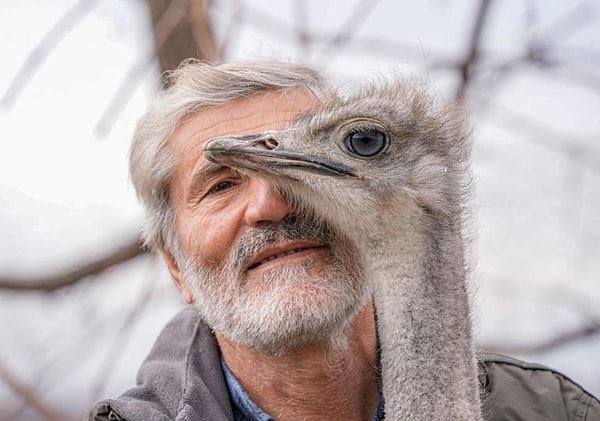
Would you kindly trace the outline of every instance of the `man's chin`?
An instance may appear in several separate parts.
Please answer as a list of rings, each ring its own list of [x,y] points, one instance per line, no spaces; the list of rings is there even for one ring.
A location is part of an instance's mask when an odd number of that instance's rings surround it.
[[[306,346],[327,342],[339,335],[366,301],[368,295],[361,269],[350,259],[342,261],[329,254],[320,254],[319,258],[306,258],[294,260],[285,265],[274,264],[255,271],[245,271],[241,277],[232,270],[218,275],[205,271],[202,277],[193,272],[188,272],[188,278],[197,280],[190,283],[200,314],[212,329],[233,342],[275,354],[282,354]]]
[[[280,332],[263,335],[229,335],[225,333],[218,332],[219,335],[225,338],[229,341],[255,350],[269,355],[278,356],[288,355],[303,349],[318,347],[330,347],[344,341],[339,338],[345,338],[344,333],[350,321],[346,322],[334,327],[330,324],[324,325],[322,329],[308,330],[304,329],[288,330],[284,336]]]
[[[274,355],[283,355],[308,346],[317,346],[339,341],[347,327],[366,301],[367,293],[364,299],[355,297],[347,296],[345,300],[323,294],[323,290],[315,289],[305,283],[304,285],[280,289],[275,295],[272,291],[267,300],[256,299],[235,307],[237,311],[226,314],[227,324],[222,323],[225,319],[221,318],[211,327],[230,341]]]

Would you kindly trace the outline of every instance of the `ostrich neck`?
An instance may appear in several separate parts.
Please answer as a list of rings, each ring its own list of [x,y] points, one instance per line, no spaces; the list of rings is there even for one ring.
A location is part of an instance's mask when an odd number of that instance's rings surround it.
[[[459,224],[439,226],[424,226],[422,221],[404,221],[381,228],[381,232],[370,232],[366,242],[367,270],[371,275],[381,348],[381,365],[386,418],[408,420],[481,420],[476,362],[473,349],[469,300],[466,284],[466,273],[463,244]],[[415,227],[422,227],[417,234]],[[394,232],[394,238],[390,238],[390,232]]]

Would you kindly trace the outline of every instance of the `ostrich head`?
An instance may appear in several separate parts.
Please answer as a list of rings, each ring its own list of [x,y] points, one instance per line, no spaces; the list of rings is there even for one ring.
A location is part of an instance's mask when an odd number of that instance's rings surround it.
[[[468,185],[468,137],[460,109],[450,106],[437,106],[425,87],[413,81],[398,79],[365,87],[347,98],[336,98],[300,115],[288,129],[244,136],[215,138],[205,144],[204,153],[210,161],[256,173],[272,180],[284,194],[302,204],[318,209],[324,218],[331,219],[347,232],[362,228],[363,233],[371,234],[377,221],[385,228],[386,218],[413,215],[413,224],[418,220],[427,225],[432,223],[445,225],[459,221]]]

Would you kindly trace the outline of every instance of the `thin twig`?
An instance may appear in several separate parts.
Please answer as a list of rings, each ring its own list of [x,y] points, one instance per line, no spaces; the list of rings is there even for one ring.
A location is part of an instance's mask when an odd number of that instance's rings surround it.
[[[552,351],[560,347],[564,346],[587,339],[600,333],[600,321],[591,321],[586,325],[558,335],[545,341],[535,344],[514,344],[510,345],[502,344],[483,344],[482,348],[490,351],[509,354],[533,354]]]
[[[356,36],[359,27],[366,22],[369,14],[378,6],[379,0],[362,0],[354,9],[350,15],[340,27],[338,31],[327,43],[321,52],[320,56],[315,61],[319,63],[325,63],[326,61],[330,61],[335,57],[335,53],[339,54],[342,50],[342,46],[347,44],[352,38]]]
[[[600,73],[594,71],[592,67],[585,69],[577,69],[573,67],[567,67],[559,64],[548,70],[549,75],[557,78],[566,83],[578,85],[588,90],[590,90],[596,95],[600,95]]]
[[[379,55],[386,57],[393,56],[403,57],[410,56],[420,59],[422,56],[422,48],[395,40],[364,35],[358,36],[353,35],[352,42],[344,46],[346,51],[360,54]],[[293,43],[298,41],[299,35],[296,29],[291,27],[283,20],[254,8],[249,5],[245,5],[245,9],[247,18],[245,22],[255,30],[262,32],[270,36]],[[310,45],[322,43],[324,44],[336,39],[339,35],[334,33],[313,31],[311,32],[306,32],[301,35],[306,41]],[[450,60],[443,59],[439,58],[440,68],[448,69],[449,68],[454,69],[458,67],[458,64],[447,65]],[[443,57],[443,53],[433,53],[434,57]],[[219,2],[214,2],[215,7],[219,7]],[[236,20],[237,25],[241,25],[241,20]],[[433,54],[427,54],[431,57]]]
[[[128,101],[143,79],[142,76],[149,70],[158,53],[164,46],[172,33],[184,19],[189,12],[189,0],[173,0],[157,21],[153,29],[155,36],[154,50],[137,61],[129,70],[107,106],[95,127],[95,134],[100,137],[107,135],[112,128],[117,118],[121,113]]]
[[[157,274],[160,273],[157,267],[160,261],[155,255],[150,261],[149,270],[145,271],[149,274],[145,287],[140,290],[138,297],[123,321],[113,342],[106,353],[98,371],[98,375],[94,385],[93,384],[90,390],[91,401],[95,401],[101,395],[111,373],[116,366],[124,348],[132,336],[130,333],[144,310],[148,305],[154,292],[157,282]]]
[[[545,148],[551,149],[557,152],[576,163],[600,175],[600,157],[587,147],[583,141],[579,141],[574,137],[560,132],[559,130],[539,121],[508,108],[502,106],[498,104],[493,104],[494,112],[489,115],[502,122],[501,127],[511,130],[518,130],[519,134],[528,140],[539,144]]]
[[[218,47],[218,51],[219,51],[221,55],[221,59],[225,59],[228,50],[233,40],[239,32],[239,29],[242,27],[244,18],[243,17],[242,7],[241,0],[233,0],[233,11],[230,16],[229,21],[224,32],[223,38]],[[219,1],[211,1],[211,8],[219,4]]]
[[[190,20],[192,28],[192,33],[198,56],[199,57],[212,63],[219,63],[222,59],[222,54],[215,42],[209,11],[207,0],[195,0],[190,2]]]
[[[304,60],[309,57],[310,49],[310,38],[308,32],[308,13],[307,2],[304,0],[293,0],[292,3],[293,9],[294,29],[296,36],[296,46],[298,51],[299,59]]]
[[[76,283],[88,276],[97,274],[118,264],[132,259],[145,252],[138,240],[128,242],[110,254],[79,265],[73,269],[68,270],[64,273],[32,279],[24,278],[0,278],[0,289],[5,289],[19,291],[41,291],[50,292]]]
[[[549,26],[542,30],[538,35],[538,39],[542,39],[546,40],[546,44],[550,44],[549,39],[554,40],[554,43],[564,42],[570,35],[583,29],[586,25],[597,22],[599,10],[597,3],[589,0],[574,6],[572,10],[563,15]]]
[[[587,88],[592,88],[596,93],[600,92],[600,80],[592,73],[597,69],[591,65],[591,60],[600,60],[600,54],[597,50],[583,48],[579,50],[580,62],[586,66],[589,74],[573,67],[574,59],[566,60],[568,52],[578,52],[577,47],[558,48],[557,44],[565,39],[567,33],[572,33],[580,30],[593,21],[599,10],[591,7],[592,3],[588,1],[578,5],[572,10],[561,17],[544,30],[538,31],[533,27],[537,24],[537,15],[534,10],[528,10],[530,35],[524,46],[525,53],[516,57],[494,65],[488,68],[494,72],[495,85],[504,80],[512,73],[524,68],[534,66],[545,71],[552,70],[554,75],[568,74],[563,79],[569,82],[583,85]]]
[[[269,14],[265,13],[258,9],[253,7],[247,3],[245,3],[244,8],[248,24],[255,29],[277,36],[278,38],[292,42],[294,41],[295,35],[291,27],[287,23],[280,19]]]
[[[9,109],[13,106],[25,88],[38,70],[56,47],[65,36],[99,1],[100,0],[80,0],[57,21],[45,35],[36,47],[32,49],[14,78],[9,85],[0,102],[1,105]]]
[[[476,15],[471,35],[467,54],[464,60],[459,67],[461,80],[455,94],[455,100],[461,100],[464,96],[468,86],[470,83],[473,69],[476,65],[479,59],[480,47],[482,40],[482,36],[487,20],[492,0],[480,0],[479,8]]]
[[[0,360],[0,379],[17,395],[28,405],[46,420],[53,421],[63,421],[69,418],[59,410],[46,402],[40,397],[34,386],[26,384],[23,380],[14,375]]]

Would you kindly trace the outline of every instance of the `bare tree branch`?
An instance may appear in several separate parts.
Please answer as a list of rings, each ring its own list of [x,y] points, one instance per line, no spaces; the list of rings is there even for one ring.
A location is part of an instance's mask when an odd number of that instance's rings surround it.
[[[196,57],[206,60],[213,63],[219,63],[222,59],[222,54],[218,49],[215,41],[211,22],[209,14],[207,0],[195,0],[190,2],[190,18],[193,36],[197,50],[198,49]]]
[[[302,60],[308,58],[310,51],[310,37],[308,31],[308,17],[307,2],[304,0],[293,0],[292,2],[293,10],[294,26],[296,37],[296,46],[299,53],[299,58]]]
[[[44,62],[64,37],[82,18],[88,12],[98,3],[98,0],[80,0],[59,19],[51,28],[42,39],[37,46],[32,49],[28,56],[5,92],[0,102],[1,105],[7,108],[11,108],[19,97],[21,93]]]
[[[397,40],[393,40],[377,37],[362,36],[353,39],[352,43],[347,46],[347,51],[370,55],[380,55],[386,58],[393,57],[400,57],[404,60],[411,58],[415,60],[423,60],[423,50],[421,46],[401,42]],[[434,65],[440,69],[456,69],[459,65],[458,61],[445,58],[442,52],[436,51],[432,51],[432,49],[427,49],[427,60],[433,60],[438,64]]]
[[[378,1],[363,0],[353,11],[337,32],[333,33],[317,33],[316,31],[308,32],[308,25],[304,22],[307,17],[294,16],[296,20],[293,27],[277,17],[270,15],[246,4],[247,23],[255,29],[275,36],[293,43],[306,50],[308,59],[308,52],[313,44],[324,43],[324,48],[319,57],[313,60],[322,64],[326,61],[331,59],[336,52],[340,51],[340,46],[345,46],[356,36],[357,28],[366,21],[366,16],[376,8]],[[380,52],[385,55],[386,49],[401,49],[405,47],[403,44],[393,41],[374,38],[358,38],[357,45],[349,45],[349,48],[359,51],[365,51],[369,53]],[[303,0],[296,0],[293,5],[298,9]],[[376,48],[372,49],[373,45],[378,47],[383,45],[382,49]],[[411,48],[415,50],[420,52],[419,48]],[[219,2],[215,2],[217,7]]]
[[[600,92],[600,80],[594,73],[597,69],[589,63],[592,59],[600,62],[600,51],[583,48],[578,49],[573,47],[558,47],[559,42],[564,40],[566,33],[572,33],[580,30],[593,21],[598,14],[598,9],[593,7],[590,1],[578,5],[570,12],[562,16],[547,28],[541,31],[536,31],[534,27],[537,20],[537,15],[534,10],[528,10],[530,30],[531,35],[525,43],[523,54],[511,59],[480,67],[492,72],[494,76],[489,83],[496,86],[503,81],[511,74],[528,67],[535,67],[549,74],[561,77],[564,81],[581,85],[587,88],[592,88],[596,93]],[[579,54],[580,64],[585,64],[585,69],[576,68],[573,56],[567,60],[569,52]],[[440,65],[452,68],[452,63],[444,62]],[[479,62],[483,62],[485,58],[480,54]],[[550,40],[554,38],[554,43]]]
[[[494,104],[494,111],[493,115],[494,119],[501,122],[504,129],[516,130],[525,138],[541,145],[546,148],[552,149],[578,164],[600,175],[600,156],[592,151],[586,146],[584,142],[578,141],[572,136],[560,133],[559,129],[554,128],[542,122],[502,106],[498,104]]]
[[[590,67],[593,69],[598,70],[600,66],[600,50],[578,46],[570,46],[566,47],[560,46],[560,57],[566,62],[582,65],[586,67]]]
[[[205,0],[174,0],[166,3],[161,0],[148,0],[153,13],[157,15],[153,24],[154,42],[154,51],[141,59],[131,67],[95,127],[95,131],[98,136],[104,136],[110,131],[116,120],[142,80],[142,76],[152,67],[151,65],[157,56],[161,65],[161,72],[175,68],[184,58],[195,57],[214,62],[220,61],[221,55],[217,47],[213,36]],[[161,10],[160,15],[157,10]],[[165,4],[166,8],[162,9]]]
[[[147,270],[148,274],[148,281],[139,293],[137,300],[133,304],[130,310],[122,322],[114,341],[107,351],[98,371],[98,375],[94,385],[90,389],[90,404],[102,395],[104,386],[107,382],[110,375],[122,353],[121,352],[131,337],[130,333],[146,307],[148,306],[154,292],[157,282],[158,267],[160,260],[156,258],[150,259],[150,270]]]
[[[109,133],[117,118],[121,113],[129,99],[133,96],[133,93],[141,81],[144,74],[151,68],[151,64],[162,49],[172,34],[180,25],[189,11],[189,7],[188,0],[174,0],[169,5],[155,22],[153,31],[155,35],[155,47],[152,53],[148,54],[132,66],[121,83],[95,127],[95,131],[98,136],[104,136]]]
[[[155,51],[159,59],[161,71],[163,71],[175,68],[181,61],[183,57],[196,57],[196,46],[194,45],[192,31],[189,22],[185,20],[186,15],[190,13],[190,0],[145,0],[151,13],[154,37]],[[168,42],[172,48],[165,48]]]
[[[241,0],[233,0],[233,12],[230,17],[229,22],[226,26],[223,38],[217,49],[220,53],[220,60],[224,60],[227,54],[228,49],[232,41],[237,35],[239,29],[242,25],[243,19],[242,7]],[[211,6],[214,6],[215,4],[219,4],[218,0],[217,2],[211,2]]]
[[[163,72],[176,68],[183,59],[193,57],[212,62],[217,62],[221,61],[221,55],[216,46],[209,14],[207,0],[146,0],[151,12],[155,42],[155,50],[158,55],[162,73]]]
[[[470,39],[467,55],[459,67],[461,80],[455,94],[455,99],[458,100],[462,99],[470,82],[473,70],[479,58],[479,52],[482,39],[482,35],[489,12],[492,0],[480,0],[479,8],[476,15],[474,24]]]
[[[377,6],[380,0],[362,0],[355,8],[347,19],[340,27],[337,33],[328,41],[317,60],[317,61],[324,64],[327,60],[331,61],[335,52],[340,52],[343,45],[348,43],[350,39],[354,37],[358,31],[359,27],[366,22],[368,16]]]
[[[72,269],[64,273],[33,279],[23,279],[16,278],[0,277],[0,289],[5,289],[19,291],[42,291],[49,292],[74,284],[86,277],[91,275],[95,275],[118,264],[132,259],[144,253],[139,241],[135,240],[127,243],[115,251],[105,256],[97,258],[89,262],[83,263]]]
[[[600,95],[600,74],[596,75],[585,71],[578,71],[572,68],[557,68],[551,70],[549,74],[557,78],[559,78],[564,82],[580,86],[581,87],[592,90],[595,95]]]
[[[299,28],[300,24],[296,22],[293,28],[282,20],[250,6],[246,5],[247,18],[246,23],[256,30],[292,43],[307,42],[307,49],[314,44],[331,42],[337,38],[339,42],[340,37],[334,33],[313,31],[307,32]],[[405,43],[395,40],[378,37],[362,36],[353,37],[351,44],[349,39],[344,40],[349,43],[343,47],[348,51],[360,54],[404,57],[408,56],[421,60],[423,53],[421,47]],[[428,51],[428,58],[433,58],[439,61],[441,69],[456,69],[459,65],[457,60],[453,62],[449,59],[442,59],[444,53]],[[241,11],[237,9],[228,27],[235,28],[241,25]],[[220,2],[213,2],[217,10]],[[228,29],[225,33],[231,34],[232,29]]]
[[[575,6],[571,11],[562,16],[538,34],[538,39],[544,39],[546,44],[551,44],[548,40],[552,40],[556,43],[563,42],[570,35],[580,30],[590,23],[595,23],[598,17],[599,10],[597,2],[588,0]]]
[[[269,33],[283,40],[294,42],[295,38],[295,34],[288,24],[282,20],[265,13],[255,8],[248,4],[244,4],[244,13],[247,17],[246,22],[252,27],[257,30]],[[219,2],[214,2],[215,6],[219,7]]]
[[[17,395],[28,405],[36,411],[41,416],[45,419],[51,421],[63,421],[68,419],[68,417],[56,408],[42,400],[38,393],[33,386],[27,384],[18,378],[0,361],[0,379]]]
[[[575,342],[584,340],[600,333],[600,321],[590,321],[589,323],[576,329],[558,335],[540,343],[534,344],[513,344],[509,345],[503,344],[495,344],[491,343],[482,345],[484,349],[495,352],[511,354],[517,353],[522,354],[530,354],[546,352],[554,350],[558,348]]]
[[[131,67],[122,81],[94,128],[94,134],[98,137],[102,138],[109,134],[118,118],[138,87],[143,78],[144,74],[150,70],[155,56],[153,55],[149,58],[142,59]]]

